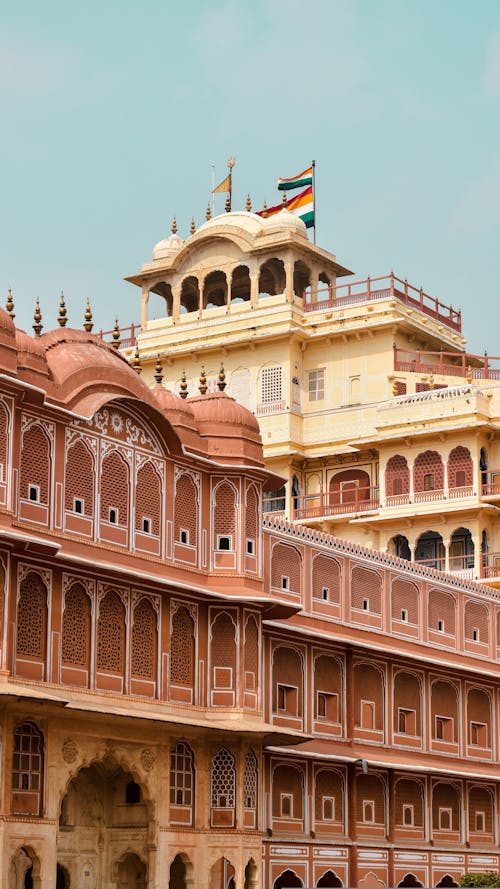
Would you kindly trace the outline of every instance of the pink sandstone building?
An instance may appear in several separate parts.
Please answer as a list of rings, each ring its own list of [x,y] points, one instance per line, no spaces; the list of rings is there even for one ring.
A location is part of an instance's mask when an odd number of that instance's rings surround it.
[[[0,658],[1,726],[0,883],[9,889],[279,889],[304,886],[453,886],[465,871],[499,869],[500,593],[494,589],[272,517],[262,520],[263,497],[282,483],[264,464],[258,423],[251,413],[224,393],[223,373],[216,391],[184,399],[163,388],[160,366],[151,389],[119,353],[91,333],[62,326],[42,334],[38,320],[34,338],[16,328],[9,313],[0,310]]]

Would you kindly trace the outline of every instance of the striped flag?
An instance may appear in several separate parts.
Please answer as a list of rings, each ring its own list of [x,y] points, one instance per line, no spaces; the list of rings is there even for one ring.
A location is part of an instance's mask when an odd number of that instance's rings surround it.
[[[312,166],[293,177],[289,178],[278,178],[278,190],[282,190],[286,191],[299,188],[303,188],[305,186],[312,186],[313,178],[313,171]]]
[[[310,228],[314,226],[314,203],[312,185],[311,185],[289,200],[285,206],[281,203],[277,205],[258,211],[257,215],[264,217],[270,217],[285,209],[302,219],[306,226],[306,228]]]

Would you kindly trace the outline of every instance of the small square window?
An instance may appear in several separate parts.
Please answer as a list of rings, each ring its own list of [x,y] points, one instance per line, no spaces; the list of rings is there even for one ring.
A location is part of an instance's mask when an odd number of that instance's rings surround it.
[[[452,808],[443,808],[439,807],[439,829],[445,831],[452,831]]]
[[[293,817],[293,797],[291,794],[281,793],[281,800],[280,811],[281,817]]]
[[[414,806],[411,804],[403,804],[402,810],[403,814],[403,822],[404,826],[414,826]]]
[[[442,619],[438,619],[437,626],[438,631],[440,632],[444,632],[444,622]]]
[[[475,816],[475,830],[478,832],[484,833],[485,829],[485,813],[482,811],[476,811]]]
[[[322,599],[325,601],[327,601],[329,596],[329,588],[327,587],[323,587],[322,590]]]
[[[144,517],[142,519],[142,531],[148,535],[151,531],[151,522],[150,518]]]
[[[39,502],[40,498],[40,490],[39,486],[33,485],[29,485],[28,493],[28,497],[30,501],[35,502]]]
[[[315,370],[309,371],[308,378],[309,401],[316,401],[324,399],[325,385],[325,368],[320,368]]]
[[[473,628],[472,633],[472,637],[473,641],[478,641],[480,640],[479,629],[477,628]]]
[[[362,605],[362,609],[365,611],[369,611],[369,599],[363,599]]]
[[[323,820],[328,821],[333,821],[335,816],[335,801],[333,797],[324,796],[322,800]]]
[[[363,803],[363,821],[366,823],[375,823],[375,811],[374,802],[365,800]]]
[[[434,490],[434,473],[429,473],[424,475],[423,480],[423,491],[430,491]]]
[[[281,580],[282,582],[282,589],[285,590],[289,590],[289,577],[287,576],[282,576]]]
[[[84,513],[84,500],[79,498],[74,498],[73,505],[73,510],[76,514],[80,514],[80,515]]]
[[[246,552],[249,556],[254,554],[254,540],[252,539],[247,539],[246,542]]]
[[[402,609],[401,612],[401,621],[404,622],[408,622],[408,610],[406,609]]]
[[[183,544],[189,545],[189,530],[185,529],[180,529],[180,542]]]
[[[114,508],[110,508],[109,511],[109,523],[113,524],[117,524],[118,522],[118,509]]]
[[[218,536],[217,541],[217,547],[219,551],[231,551],[231,536]]]

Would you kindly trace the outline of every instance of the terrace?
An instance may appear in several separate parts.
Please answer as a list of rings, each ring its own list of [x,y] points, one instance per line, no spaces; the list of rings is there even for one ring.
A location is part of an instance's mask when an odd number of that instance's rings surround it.
[[[500,357],[484,355],[483,356],[462,352],[427,351],[421,350],[410,351],[394,347],[394,370],[400,372],[459,377],[466,379],[470,382],[474,380],[485,380],[500,381]]]

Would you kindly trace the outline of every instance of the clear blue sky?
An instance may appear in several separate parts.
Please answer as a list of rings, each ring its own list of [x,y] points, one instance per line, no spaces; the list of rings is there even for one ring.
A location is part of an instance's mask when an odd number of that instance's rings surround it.
[[[90,297],[97,325],[111,327],[116,313],[123,324],[139,318],[139,293],[121,279],[150,257],[154,243],[168,234],[174,213],[182,236],[187,234],[192,214],[201,223],[210,194],[210,163],[215,159],[218,179],[224,175],[227,156],[236,155],[234,208],[242,207],[248,191],[255,207],[276,201],[275,177],[293,175],[317,158],[318,241],[361,277],[394,272],[462,309],[470,349],[500,355],[500,0],[193,0],[184,3],[162,0],[75,3],[30,1],[3,5],[0,14],[0,295],[13,286],[18,324],[30,327],[35,299],[39,295],[47,329],[55,324],[59,291],[64,288],[71,324],[81,327],[85,298]]]

